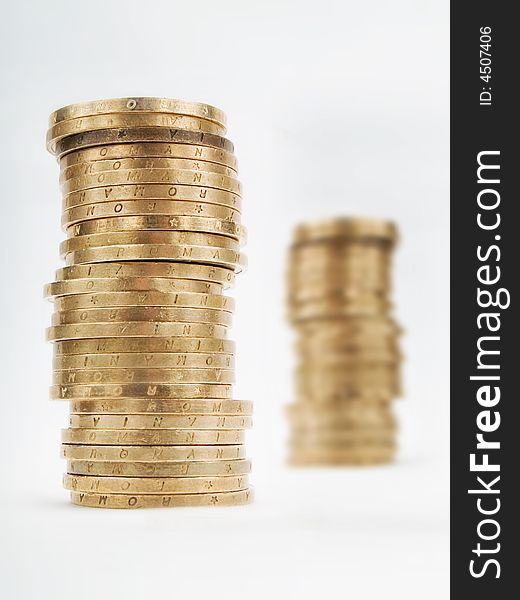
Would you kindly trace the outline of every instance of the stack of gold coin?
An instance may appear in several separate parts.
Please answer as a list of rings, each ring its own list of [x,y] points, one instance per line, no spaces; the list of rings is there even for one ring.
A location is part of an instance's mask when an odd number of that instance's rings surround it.
[[[234,343],[227,338],[235,304],[226,292],[246,262],[239,250],[246,234],[241,224],[241,190],[232,143],[226,138],[225,115],[217,108],[204,104],[159,98],[123,98],[75,104],[51,114],[46,146],[58,158],[63,202],[62,225],[68,237],[59,248],[67,266],[58,270],[55,281],[46,287],[46,295],[56,303],[48,338],[55,344],[52,398],[70,401],[70,427],[62,432],[62,454],[68,464],[63,486],[71,492],[72,502],[82,506],[120,508],[228,505],[247,504],[252,498],[249,480],[250,462],[245,455],[244,432],[251,424],[252,402],[232,399],[234,376]]]
[[[391,222],[377,220],[340,218],[334,220],[301,225],[296,229],[290,252],[288,274],[288,299],[290,320],[297,333],[296,401],[288,408],[291,427],[290,462],[297,465],[375,464],[392,461],[396,450],[396,422],[391,409],[391,400],[399,394],[399,369],[400,357],[398,345],[399,329],[391,317],[391,254],[397,238],[396,228]]]

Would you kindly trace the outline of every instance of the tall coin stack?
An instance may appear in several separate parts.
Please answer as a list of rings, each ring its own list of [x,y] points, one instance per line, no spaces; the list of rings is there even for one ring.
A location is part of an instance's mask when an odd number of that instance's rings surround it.
[[[70,401],[70,426],[62,435],[62,456],[68,461],[64,484],[75,504],[94,507],[121,508],[228,505],[246,504],[252,499],[248,476],[251,462],[245,456],[244,433],[251,424],[252,402],[231,399],[234,379],[234,343],[226,338],[234,309],[233,300],[224,293],[246,262],[239,250],[245,234],[241,224],[241,191],[232,143],[225,137],[225,114],[210,105],[158,98],[125,98],[75,104],[52,113],[46,146],[59,160],[63,208],[62,225],[68,236],[59,249],[66,263],[46,289],[46,295],[54,300],[55,308],[47,338],[54,343],[52,398]]]
[[[396,422],[391,409],[391,400],[399,394],[399,367],[398,328],[390,316],[391,255],[397,236],[395,226],[390,222],[375,220],[339,218],[334,220],[301,225],[296,229],[290,253],[288,275],[289,285],[288,298],[290,319],[297,333],[296,401],[288,408],[291,427],[290,462],[295,465],[377,464],[392,461],[396,450]]]

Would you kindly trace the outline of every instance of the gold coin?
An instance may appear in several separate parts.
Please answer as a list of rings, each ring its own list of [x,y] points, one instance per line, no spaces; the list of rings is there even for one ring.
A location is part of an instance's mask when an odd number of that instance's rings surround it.
[[[88,189],[116,185],[140,184],[151,183],[176,185],[199,186],[223,190],[241,196],[242,192],[241,184],[236,178],[223,175],[198,171],[167,169],[148,169],[123,170],[99,173],[92,175],[86,175],[73,178],[61,183],[61,188],[63,195]]]
[[[310,335],[318,337],[328,337],[336,335],[343,336],[354,336],[358,335],[364,338],[371,335],[381,336],[398,334],[400,330],[396,323],[391,319],[385,316],[363,316],[359,317],[348,317],[325,319],[321,319],[316,322],[311,322],[300,325],[300,330],[306,335]]]
[[[395,432],[388,434],[376,432],[370,436],[364,435],[360,435],[356,437],[340,437],[311,436],[295,435],[291,440],[289,448],[295,453],[315,452],[345,454],[366,451],[394,451],[397,449],[396,436]]]
[[[143,260],[157,261],[164,260],[189,263],[196,262],[211,265],[225,267],[231,269],[236,273],[245,268],[247,261],[244,255],[236,251],[218,247],[202,246],[176,246],[168,244],[136,244],[95,247],[74,251],[66,255],[66,265],[82,264],[130,260],[130,261]]]
[[[395,449],[387,450],[383,449],[376,452],[368,451],[364,450],[359,452],[354,451],[337,453],[333,452],[315,452],[311,451],[303,452],[293,452],[289,459],[289,463],[293,466],[329,466],[358,465],[383,464],[393,461],[395,454]]]
[[[116,277],[81,279],[68,279],[60,280],[47,284],[44,288],[44,297],[55,298],[70,296],[89,296],[93,293],[136,293],[141,297],[148,294],[157,293],[165,294],[194,293],[218,295],[222,289],[222,284],[202,280],[144,277]],[[93,267],[106,265],[87,265]],[[189,268],[196,265],[185,265]]]
[[[288,271],[289,281],[292,288],[308,287],[315,284],[323,288],[332,282],[337,283],[341,282],[343,286],[366,280],[372,284],[376,283],[385,284],[389,288],[390,276],[390,266],[374,262],[345,260],[335,263],[324,261],[316,261],[300,260],[294,262],[292,268]]]
[[[252,423],[251,418],[246,416],[224,415],[185,415],[161,413],[159,414],[127,414],[123,415],[99,414],[95,415],[75,414],[70,415],[70,427],[74,428],[101,429],[172,429],[229,429],[233,430],[250,428]]]
[[[351,267],[345,268],[310,266],[306,267],[302,265],[290,273],[288,279],[288,295],[307,294],[312,290],[318,297],[326,295],[348,296],[362,293],[383,294],[387,295],[391,292],[390,275],[390,270],[375,269],[368,267]]]
[[[394,415],[386,415],[374,416],[359,414],[345,414],[338,411],[332,411],[325,413],[316,410],[311,414],[307,415],[299,414],[290,414],[290,420],[295,431],[299,430],[304,431],[324,430],[333,432],[353,430],[358,428],[365,430],[371,427],[396,428],[396,421]]]
[[[327,448],[340,450],[367,445],[395,445],[396,428],[389,428],[361,427],[342,430],[335,434],[327,430],[317,430],[301,432],[296,431],[292,433],[290,443],[291,447],[295,449]]]
[[[145,142],[165,142],[179,144],[192,144],[198,146],[208,146],[233,153],[234,149],[233,144],[227,139],[219,135],[164,127],[130,127],[128,128],[114,128],[91,131],[69,136],[58,141],[52,153],[60,158],[69,152],[96,146],[103,146],[110,144]]]
[[[143,223],[163,222],[163,226],[166,230],[179,228],[180,223],[188,224],[191,222],[185,217],[198,218],[209,218],[240,225],[240,214],[236,209],[216,204],[204,203],[198,203],[190,201],[150,200],[124,200],[120,201],[109,201],[78,206],[65,210],[62,217],[62,225],[74,235],[79,235],[85,228],[86,223],[93,227],[91,221],[98,221],[98,228],[104,224],[108,227],[113,226],[119,222],[115,218],[134,216],[140,216]],[[163,221],[158,221],[162,217]],[[109,222],[108,217],[112,218]],[[74,227],[70,227],[79,223]]]
[[[311,265],[307,263],[292,269],[288,274],[289,293],[306,292],[310,289],[316,288],[319,293],[325,293],[330,289],[343,291],[344,290],[351,291],[365,290],[387,293],[391,290],[390,275],[390,269],[364,265]]]
[[[62,433],[62,442],[69,444],[108,445],[134,445],[138,446],[147,445],[171,445],[175,446],[192,445],[232,445],[243,444],[245,440],[245,430],[183,430],[163,429],[141,430],[110,430],[88,429],[64,429]]]
[[[131,383],[146,383],[151,382],[155,383],[180,384],[230,384],[235,382],[234,371],[229,369],[184,369],[136,368],[132,369],[118,368],[108,368],[104,369],[71,369],[54,371],[53,378],[53,384],[57,385],[80,384]]]
[[[87,233],[100,233],[104,231],[109,231],[124,224],[126,229],[155,229],[173,230],[177,229],[189,231],[195,226],[200,226],[207,223],[206,219],[213,219],[240,227],[240,213],[236,210],[221,205],[168,200],[138,201],[128,200],[119,202],[111,201],[74,207],[65,211],[62,218],[62,225],[69,235],[79,235]],[[142,227],[128,227],[132,223],[138,224]],[[96,227],[96,232],[87,230]],[[128,218],[133,217],[133,221]]]
[[[110,399],[121,398],[155,398],[159,399],[192,398],[196,399],[201,398],[230,399],[232,395],[232,386],[223,384],[158,384],[152,382],[146,383],[109,384],[103,385],[79,385],[75,384],[64,386],[55,385],[50,388],[50,399],[72,400],[94,398],[106,398]]]
[[[345,258],[336,262],[325,260],[320,261],[303,259],[294,260],[292,265],[288,272],[291,287],[319,284],[320,288],[331,282],[346,282],[351,283],[364,280],[382,283],[389,285],[390,277],[390,265],[383,264],[379,261],[357,260]]]
[[[377,267],[386,266],[391,264],[393,255],[385,244],[377,243],[371,244],[363,241],[356,243],[341,244],[333,243],[326,243],[307,245],[293,246],[290,250],[289,261],[290,268],[296,268],[305,263],[309,265],[333,265],[339,267],[353,265],[373,265]]]
[[[291,281],[306,283],[305,276],[306,272],[312,280],[324,282],[332,278],[337,277],[346,282],[363,279],[363,272],[369,280],[383,279],[390,281],[391,265],[390,260],[384,260],[379,256],[373,256],[338,253],[334,255],[320,256],[314,255],[310,256],[300,255],[294,257],[287,272]]]
[[[232,354],[172,353],[128,353],[86,354],[55,356],[53,364],[55,370],[68,369],[128,368],[158,368],[181,369],[232,369],[234,365],[234,358]]]
[[[197,117],[214,122],[225,129],[226,123],[226,117],[223,111],[208,104],[196,102],[189,102],[175,99],[152,97],[125,97],[77,103],[66,106],[55,111],[49,117],[49,128],[62,121],[101,114],[106,115],[117,113],[147,114],[152,113],[171,113]]]
[[[311,264],[318,264],[326,263],[342,265],[344,261],[351,262],[354,264],[369,264],[382,265],[391,263],[392,255],[387,245],[378,242],[374,243],[369,243],[365,241],[344,244],[332,243],[316,243],[308,245],[293,246],[290,250],[290,258],[292,266],[299,266],[302,261]]]
[[[357,381],[361,382],[367,379],[373,382],[384,382],[395,379],[398,374],[394,365],[375,364],[343,365],[312,365],[305,368],[299,366],[296,370],[296,375],[300,382],[311,383],[318,380],[326,385],[346,382]]]
[[[104,307],[147,306],[165,307],[170,306],[198,308],[212,308],[232,312],[234,308],[234,301],[232,297],[216,294],[205,294],[186,292],[156,292],[152,290],[148,292],[123,292],[101,293],[87,293],[56,298],[54,302],[57,309],[67,311],[88,308]]]
[[[174,477],[221,476],[244,475],[250,473],[251,467],[250,461],[246,459],[239,459],[226,461],[221,460],[209,461],[157,462],[84,461],[76,460],[67,461],[67,473],[72,474],[83,475],[149,477]]]
[[[358,396],[353,395],[347,399],[342,400],[326,399],[325,398],[313,405],[306,398],[300,397],[296,403],[288,407],[288,411],[296,413],[306,414],[312,419],[314,414],[349,414],[362,415],[366,413],[374,414],[378,417],[383,414],[392,414],[388,399],[381,398],[377,396],[371,396],[365,393]]]
[[[361,410],[362,402],[357,402],[357,408],[349,411],[345,404],[335,405],[326,403],[322,405],[302,402],[297,406],[302,410],[306,403],[309,409],[289,413],[290,420],[296,425],[303,429],[314,430],[318,432],[363,431],[384,429],[393,431],[396,427],[396,418],[390,410],[390,402],[383,403],[378,406],[373,403],[368,402],[364,405],[369,408],[373,406],[373,414],[366,410]]]
[[[72,192],[63,196],[63,208],[66,210],[77,207],[110,202],[117,203],[117,202],[134,201],[145,202],[149,205],[154,201],[184,203],[189,202],[197,204],[201,203],[225,207],[240,212],[242,207],[241,197],[231,192],[209,187],[189,185],[176,185],[160,183],[145,183],[143,184],[125,184],[96,187],[76,192]]]
[[[348,282],[354,280],[359,280],[363,278],[363,271],[370,280],[381,278],[390,279],[392,261],[386,254],[354,252],[352,248],[349,252],[332,251],[328,253],[304,253],[303,250],[298,253],[293,252],[287,271],[290,280],[305,282],[306,271],[312,279],[325,281],[332,277],[337,276]]]
[[[310,353],[318,353],[322,352],[331,354],[345,352],[359,352],[363,350],[370,351],[391,349],[393,351],[397,348],[397,344],[399,336],[395,334],[383,334],[379,336],[372,333],[366,335],[362,335],[358,332],[355,336],[350,331],[341,329],[324,331],[320,334],[315,333],[311,334],[307,333],[304,330],[309,321],[304,322],[297,324],[298,336],[298,344],[302,351],[307,351]]]
[[[315,450],[326,449],[343,451],[356,450],[357,448],[374,446],[390,448],[396,448],[396,431],[389,433],[382,431],[375,430],[370,438],[365,431],[348,430],[344,432],[298,431],[292,432],[289,448],[295,451]]]
[[[63,138],[86,132],[113,128],[140,127],[152,127],[175,128],[216,135],[223,135],[226,129],[210,121],[196,117],[164,113],[113,113],[108,115],[100,114],[86,117],[74,118],[59,122],[49,128],[46,138],[48,151],[55,154],[57,142]]]
[[[299,423],[310,428],[314,427],[318,432],[321,426],[328,431],[330,425],[336,430],[372,430],[380,428],[388,428],[387,432],[395,430],[396,421],[392,408],[392,403],[372,397],[366,399],[360,396],[345,401],[325,401],[315,403],[298,398],[296,402],[287,407],[288,416],[295,423]]]
[[[85,323],[53,326],[47,329],[47,341],[59,341],[77,339],[85,339],[110,337],[180,337],[199,338],[203,337],[214,338],[225,338],[227,331],[227,326],[201,323],[141,322],[121,322],[117,323]]]
[[[361,370],[347,372],[337,369],[332,373],[323,373],[318,369],[304,375],[300,374],[297,378],[298,386],[305,392],[317,392],[321,389],[324,397],[332,393],[336,390],[353,389],[360,387],[367,389],[376,388],[398,388],[399,375],[396,369],[390,367],[387,373],[374,369],[374,375],[370,373],[371,369]]]
[[[249,488],[249,479],[248,475],[211,477],[190,477],[158,478],[110,477],[106,476],[98,477],[65,474],[63,478],[63,484],[66,489],[79,492],[126,494],[193,494],[238,491]]]
[[[396,338],[387,338],[379,339],[372,337],[362,339],[358,337],[355,339],[347,339],[349,338],[322,340],[302,337],[296,344],[298,351],[304,360],[313,361],[318,357],[323,358],[328,357],[340,360],[344,357],[346,361],[352,356],[361,356],[373,353],[386,353],[400,356]]]
[[[400,390],[388,387],[379,384],[365,388],[361,385],[355,386],[344,386],[332,390],[328,389],[320,393],[319,389],[300,389],[297,395],[299,404],[306,405],[314,404],[317,408],[322,405],[346,404],[355,401],[362,400],[368,403],[372,403],[376,401],[388,404],[395,400],[400,394]]]
[[[375,306],[379,307],[382,313],[387,311],[392,306],[386,294],[375,292],[372,290],[359,290],[355,288],[346,288],[335,293],[329,293],[328,289],[325,292],[318,290],[314,297],[302,299],[298,297],[297,293],[289,297],[289,304],[290,310],[310,309],[325,312],[352,306]]]
[[[202,506],[233,506],[249,504],[253,499],[252,487],[248,489],[234,492],[165,495],[155,494],[139,495],[117,494],[100,494],[71,492],[71,500],[73,504],[97,508],[144,508],[161,507],[165,508],[179,506],[185,507]]]
[[[59,269],[56,273],[56,280],[111,278],[126,278],[130,277],[151,279],[156,278],[199,280],[217,283],[229,288],[234,282],[235,275],[227,269],[214,266],[181,263],[147,262],[123,262],[115,263],[84,265],[75,265]],[[198,292],[199,290],[187,290],[177,290]],[[214,288],[220,291],[220,286]],[[211,293],[207,291],[201,293]]]
[[[302,356],[308,358],[309,361],[313,361],[319,357],[341,361],[344,356],[346,361],[351,357],[360,357],[360,359],[368,355],[391,355],[399,358],[401,355],[399,349],[399,336],[386,336],[379,338],[372,336],[368,336],[363,339],[360,335],[352,338],[344,337],[342,340],[339,335],[333,336],[332,334],[329,339],[310,336],[298,335],[297,345],[298,349]]]
[[[390,295],[392,290],[388,282],[388,278],[374,278],[370,279],[368,275],[363,280],[361,276],[357,278],[351,278],[346,283],[346,277],[342,277],[338,272],[337,274],[328,278],[324,277],[320,279],[310,277],[305,281],[303,273],[300,281],[290,284],[287,295],[290,300],[301,302],[332,299],[339,300],[362,296],[375,296],[384,299],[390,299]]]
[[[388,287],[378,284],[371,286],[369,282],[364,282],[359,285],[356,281],[349,285],[342,286],[341,282],[337,281],[330,284],[316,287],[312,285],[299,285],[289,290],[288,299],[290,306],[316,302],[348,302],[351,298],[370,297],[375,297],[380,300],[388,301],[389,296],[391,291]]]
[[[62,325],[82,323],[101,323],[146,322],[209,323],[230,326],[232,322],[232,313],[223,310],[207,308],[165,307],[133,306],[129,307],[101,308],[92,308],[64,311],[52,314],[52,325]]]
[[[325,346],[319,344],[305,343],[305,340],[300,340],[299,348],[300,356],[299,364],[303,367],[318,364],[330,365],[371,364],[375,363],[384,364],[398,364],[402,361],[403,356],[395,343],[393,347],[389,344],[376,344],[372,347],[368,344],[365,346],[348,346],[348,339],[344,349],[325,351]]]
[[[322,402],[326,403],[337,402],[345,402],[360,398],[367,398],[372,401],[375,398],[387,402],[400,396],[401,392],[400,388],[396,385],[392,385],[383,383],[374,383],[369,385],[365,385],[361,383],[354,383],[350,384],[344,384],[335,386],[321,387],[317,384],[313,386],[305,385],[299,385],[297,391],[298,396],[302,402],[314,402],[319,405]]]
[[[395,243],[397,239],[397,231],[394,223],[388,221],[377,219],[355,218],[337,218],[319,222],[309,223],[300,225],[295,231],[294,240],[295,244],[301,244],[337,238],[341,239],[345,238],[350,239],[375,239]]]
[[[295,414],[307,415],[312,419],[316,414],[323,415],[351,415],[365,419],[372,417],[379,419],[383,416],[388,416],[392,418],[392,411],[389,403],[375,396],[363,395],[353,396],[346,401],[323,400],[322,402],[313,406],[303,401],[299,402],[288,407],[289,411]]]
[[[291,307],[290,312],[290,320],[296,324],[315,319],[361,316],[376,316],[391,309],[391,305],[387,302],[375,300],[370,303],[362,303],[356,304],[354,303],[346,304],[342,307],[333,308],[324,304],[311,304],[307,306]]]
[[[157,413],[188,414],[241,415],[250,416],[252,412],[252,401],[207,399],[196,400],[192,399],[174,400],[168,400],[162,399],[158,400],[134,399],[110,400],[90,400],[75,400],[70,403],[70,414],[96,414],[100,413],[121,414],[138,414]]]
[[[214,384],[230,384],[235,382],[234,370],[214,369],[162,369],[138,368],[134,369],[114,368],[92,370],[72,369],[55,371],[53,375],[53,385],[84,384],[127,383],[145,383],[149,382],[174,384],[178,383],[189,384],[209,383]]]
[[[375,346],[392,342],[396,342],[402,331],[390,322],[386,323],[376,323],[375,319],[381,315],[360,315],[358,316],[348,316],[334,317],[303,321],[297,325],[296,329],[301,339],[318,344],[343,342],[360,343],[360,346],[367,345]],[[374,323],[362,322],[363,319],[373,319]]]
[[[343,268],[314,266],[302,266],[298,267],[298,271],[294,270],[289,274],[289,295],[314,291],[321,295],[329,293],[348,295],[361,292],[389,294],[391,290],[389,269],[375,269],[364,266]]]
[[[322,241],[309,244],[302,244],[293,246],[289,249],[291,259],[307,257],[311,262],[315,260],[334,261],[338,262],[343,258],[350,258],[361,261],[370,260],[380,260],[384,262],[391,262],[392,250],[388,244],[377,240],[366,240],[334,240]]]
[[[103,160],[117,160],[131,158],[173,158],[221,164],[237,173],[237,159],[233,154],[220,149],[210,147],[184,144],[142,142],[144,143],[134,143],[114,144],[83,149],[71,152],[61,158],[60,165],[62,169],[75,165]]]
[[[72,225],[65,224],[68,236],[88,236],[101,233],[133,232],[140,231],[177,231],[216,234],[231,238],[241,244],[245,243],[246,235],[246,229],[237,223],[220,219],[201,217],[193,217],[162,215],[138,215],[134,216],[94,219]]]
[[[60,252],[64,255],[70,252],[91,247],[100,248],[115,245],[150,244],[160,244],[183,245],[218,248],[239,251],[239,242],[217,234],[176,231],[131,231],[129,232],[99,233],[86,236],[79,236],[65,240],[60,244]]]
[[[349,271],[336,269],[332,269],[328,272],[323,268],[321,274],[311,268],[306,269],[302,267],[297,274],[289,274],[289,296],[311,297],[328,295],[348,295],[349,291],[376,293],[388,295],[391,290],[389,272],[384,273],[362,268]]]
[[[236,178],[237,173],[232,169],[221,164],[185,159],[181,159],[162,157],[148,157],[144,158],[118,158],[114,160],[102,160],[77,164],[61,168],[59,181],[61,183],[72,178],[104,172],[139,169],[168,169],[198,171],[208,173],[216,173]]]
[[[333,368],[334,367],[339,369],[343,368],[348,369],[352,367],[366,367],[372,365],[385,365],[397,368],[402,359],[400,353],[394,353],[377,349],[373,350],[367,350],[361,349],[361,352],[349,352],[324,354],[322,355],[318,352],[311,358],[310,353],[306,353],[305,356],[300,356],[299,367],[304,372],[309,369]]]
[[[317,412],[321,415],[344,414],[363,414],[364,410],[386,411],[390,410],[390,404],[394,398],[391,396],[384,397],[376,395],[371,395],[366,391],[358,395],[353,395],[343,398],[331,398],[323,397],[317,398],[310,395],[297,397],[297,402],[287,410],[299,411],[307,414],[311,421],[314,413]]]
[[[75,340],[59,341],[54,345],[55,356],[62,356],[94,354],[121,353],[125,354],[138,353],[173,353],[203,353],[235,354],[235,344],[232,340],[208,338],[164,337],[160,338],[146,337],[140,338],[122,337],[115,338],[79,339]]]
[[[66,459],[71,460],[139,462],[145,461],[175,462],[193,460],[197,461],[230,460],[242,459],[246,457],[245,445],[199,446],[127,446],[73,445],[61,444],[61,456]]]

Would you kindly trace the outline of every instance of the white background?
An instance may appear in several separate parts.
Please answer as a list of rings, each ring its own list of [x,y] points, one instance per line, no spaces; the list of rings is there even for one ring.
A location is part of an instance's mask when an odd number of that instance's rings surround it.
[[[0,29],[3,92],[1,97],[2,243],[2,435],[0,590],[6,599],[132,598],[186,594],[195,599],[294,595],[304,599],[332,595],[366,599],[448,598],[448,124],[448,2],[444,0],[378,0],[331,2],[92,1],[88,2],[9,2],[4,6]],[[208,102],[226,110],[246,192],[244,222],[249,230],[249,268],[236,287],[237,310],[233,335],[238,344],[238,396],[255,401],[255,427],[248,439],[257,498],[253,507],[220,510],[98,511],[72,507],[59,483],[64,466],[58,455],[60,428],[66,425],[66,406],[46,401],[51,372],[51,348],[43,340],[51,309],[40,291],[60,264],[58,167],[43,145],[49,112],[70,102],[126,95],[168,96]],[[292,226],[302,220],[340,214],[388,217],[397,220],[403,239],[396,256],[396,315],[405,328],[404,398],[396,406],[402,426],[400,455],[397,464],[383,468],[293,471],[285,467],[286,426],[283,407],[292,400],[292,335],[285,323],[284,272]]]

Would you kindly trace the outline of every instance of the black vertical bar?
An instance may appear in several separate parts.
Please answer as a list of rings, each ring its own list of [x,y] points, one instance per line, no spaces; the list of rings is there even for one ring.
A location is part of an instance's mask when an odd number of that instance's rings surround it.
[[[518,36],[515,30],[514,3],[475,0],[471,2],[452,2],[451,12],[451,490],[451,586],[453,597],[494,600],[516,596],[516,572],[520,571],[515,535],[518,530],[517,501],[512,490],[520,478],[514,467],[520,446],[515,444],[513,430],[519,423],[520,399],[514,376],[520,371],[520,354],[516,340],[519,333],[518,309],[520,268],[519,190],[515,184],[520,168],[518,147],[519,119],[513,107],[517,85]],[[487,461],[500,469],[495,471],[471,470],[471,454],[477,466]],[[479,161],[494,168],[483,167],[478,175]],[[498,304],[485,307],[489,299]]]

